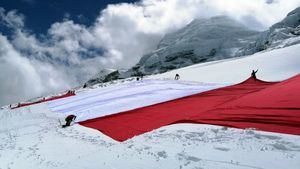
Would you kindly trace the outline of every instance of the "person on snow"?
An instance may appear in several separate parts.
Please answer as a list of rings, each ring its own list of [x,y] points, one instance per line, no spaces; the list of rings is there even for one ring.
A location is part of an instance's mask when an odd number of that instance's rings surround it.
[[[176,74],[175,76],[175,80],[179,80],[180,77],[179,74]]]
[[[257,79],[256,74],[258,71],[259,70],[253,71],[255,70],[252,70],[251,77],[255,79],[256,80]]]
[[[76,116],[74,115],[69,115],[65,118],[66,124],[61,127],[65,127],[70,126],[71,122],[73,122],[76,118]]]
[[[83,86],[83,88],[86,88],[87,86],[86,82]]]

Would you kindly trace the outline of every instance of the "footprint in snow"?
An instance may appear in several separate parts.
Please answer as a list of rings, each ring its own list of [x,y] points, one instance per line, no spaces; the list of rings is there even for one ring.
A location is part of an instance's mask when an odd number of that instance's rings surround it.
[[[277,140],[282,139],[282,138],[278,136],[274,136],[261,134],[254,134],[254,137],[260,139],[264,139]]]
[[[230,148],[217,146],[215,147],[214,148],[214,149],[227,152],[228,150],[229,152]]]
[[[167,158],[168,156],[166,152],[164,151],[159,151],[161,152],[157,152],[157,155],[162,158]]]

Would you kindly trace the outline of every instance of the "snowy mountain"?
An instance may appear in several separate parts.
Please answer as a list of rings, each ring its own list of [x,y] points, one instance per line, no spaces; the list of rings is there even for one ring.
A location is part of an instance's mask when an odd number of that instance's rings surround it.
[[[140,59],[139,63],[127,71],[125,72],[116,72],[108,76],[116,78],[126,78],[132,76],[138,76],[142,74],[151,74],[164,72],[198,63],[228,58],[235,57],[237,51],[251,43],[253,43],[259,33],[255,31],[247,29],[245,26],[226,16],[219,16],[208,19],[198,19],[194,20],[189,24],[183,28],[175,32],[165,35],[158,45],[156,50],[150,53],[145,55]],[[93,78],[86,83],[87,85],[96,84],[93,82],[106,82],[102,76],[100,77]],[[107,79],[113,79],[108,77]]]
[[[300,7],[299,7],[289,13],[288,14],[283,20],[277,23],[272,26],[266,31],[261,34],[256,41],[245,48],[239,51],[239,55],[247,55],[255,53],[264,50],[269,49],[280,48],[300,43]]]
[[[91,86],[98,83],[107,82],[105,81],[110,80],[106,77],[109,73],[110,74],[117,71],[116,69],[106,69],[108,68],[100,70],[97,74],[84,84],[84,86]]]
[[[20,169],[27,168],[49,169],[58,168],[64,168],[68,169],[81,168],[91,169],[96,168],[110,168],[155,169],[159,168],[168,169],[180,168],[189,169],[201,168],[236,169],[250,168],[263,169],[280,169],[285,168],[298,169],[300,165],[300,139],[299,135],[282,134],[273,132],[267,132],[250,129],[246,130],[212,125],[183,123],[166,126],[138,136],[123,142],[118,142],[98,131],[81,125],[77,123],[67,128],[61,128],[58,119],[63,121],[66,116],[73,113],[78,116],[77,121],[96,118],[142,107],[229,85],[239,83],[249,77],[251,69],[259,68],[258,77],[265,80],[271,81],[284,80],[300,73],[300,60],[298,56],[300,52],[300,44],[270,51],[259,52],[253,55],[198,64],[160,74],[147,77],[141,81],[133,81],[129,79],[117,80],[112,84],[108,82],[106,87],[97,84],[92,87],[77,89],[75,96],[15,109],[4,107],[0,110],[0,168]],[[175,73],[181,74],[180,80],[173,80]]]
[[[243,25],[232,19],[226,16],[218,16],[207,19],[197,19],[178,31],[168,34],[160,41],[156,50],[148,54],[143,56],[137,65],[130,70],[134,72],[140,72],[147,74],[159,73],[191,65],[197,63],[230,58],[236,56],[236,51],[254,41],[259,32],[250,30]]]
[[[286,47],[300,43],[300,6],[287,15],[286,18],[270,27],[266,32],[258,32],[247,29],[245,26],[225,16],[213,17],[209,19],[197,19],[193,21],[185,27],[175,32],[166,35],[160,42],[156,50],[148,54],[144,55],[136,65],[127,71],[119,72],[111,75],[107,78],[112,80],[125,78],[133,76],[139,76],[143,74],[153,74],[160,73],[187,66],[199,63],[241,56],[250,55],[265,50],[272,50],[278,48]],[[101,78],[96,81],[94,78],[89,81],[105,82]]]

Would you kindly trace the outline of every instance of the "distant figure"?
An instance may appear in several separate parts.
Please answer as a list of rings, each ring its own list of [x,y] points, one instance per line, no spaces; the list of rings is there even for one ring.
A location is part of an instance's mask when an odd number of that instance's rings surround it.
[[[76,118],[76,116],[74,115],[69,115],[65,118],[66,124],[62,126],[63,128],[69,126],[70,126],[71,122],[75,120]]]
[[[135,79],[138,81],[141,79],[138,77]]]
[[[86,82],[83,86],[83,88],[86,88],[87,86]]]
[[[253,71],[255,70],[252,70],[251,77],[255,79],[256,80],[257,79],[256,74],[258,71],[259,70]]]
[[[67,94],[75,94],[75,90],[68,90]]]
[[[176,74],[175,76],[175,80],[179,80],[180,78],[179,74]]]

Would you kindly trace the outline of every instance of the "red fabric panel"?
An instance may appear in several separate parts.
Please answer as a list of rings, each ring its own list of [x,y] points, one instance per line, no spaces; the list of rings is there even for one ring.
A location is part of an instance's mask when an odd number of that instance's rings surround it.
[[[219,125],[240,128],[256,128],[260,130],[293,134],[300,135],[300,75],[280,83],[276,82],[272,83],[259,80],[255,80],[251,78],[239,84],[210,91],[170,101],[121,113],[104,117],[94,119],[79,123],[88,127],[94,128],[100,131],[118,141],[122,141],[169,124],[188,122],[191,123],[198,123]]]
[[[232,108],[237,106],[244,107],[268,108],[273,109],[288,109],[299,108],[300,104],[300,75],[294,77],[282,82],[272,86],[260,92],[257,92],[250,94],[227,105],[225,106]]]
[[[68,97],[73,96],[76,94],[73,92],[67,92],[66,94],[58,96],[50,97],[52,98],[42,99],[34,102],[24,103],[19,104],[15,107],[14,107],[10,109],[14,109],[18,108],[32,105],[45,102],[59,99]]]

